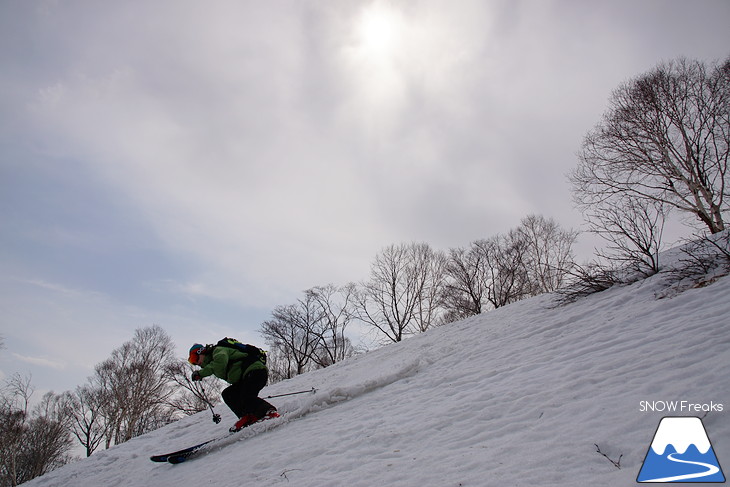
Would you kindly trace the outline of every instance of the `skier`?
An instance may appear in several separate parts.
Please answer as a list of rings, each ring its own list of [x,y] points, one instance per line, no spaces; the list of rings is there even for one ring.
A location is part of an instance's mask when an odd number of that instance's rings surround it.
[[[239,419],[230,429],[232,433],[260,420],[279,417],[276,408],[258,395],[268,381],[268,370],[264,361],[258,353],[258,349],[251,347],[255,352],[247,353],[234,347],[221,346],[222,341],[217,345],[210,345],[194,344],[191,348],[189,354],[189,362],[202,368],[193,372],[192,381],[199,381],[208,376],[213,375],[232,384],[221,392],[223,400]]]

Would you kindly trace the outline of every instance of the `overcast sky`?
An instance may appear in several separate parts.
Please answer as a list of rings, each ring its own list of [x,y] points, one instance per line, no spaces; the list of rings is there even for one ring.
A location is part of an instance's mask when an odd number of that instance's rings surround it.
[[[599,121],[613,88],[663,61],[685,56],[710,62],[730,56],[730,4],[727,0],[599,1],[432,0],[416,1],[58,1],[7,0],[0,2],[0,327],[7,348],[0,356],[0,378],[30,372],[39,391],[72,389],[139,327],[158,323],[175,339],[182,357],[193,341],[211,342],[227,335],[263,345],[258,329],[275,305],[293,304],[311,286],[365,280],[375,254],[389,244],[422,240],[443,250],[509,230],[528,214],[542,214],[569,228],[579,228],[583,220],[573,208],[566,173],[575,166],[582,137]]]

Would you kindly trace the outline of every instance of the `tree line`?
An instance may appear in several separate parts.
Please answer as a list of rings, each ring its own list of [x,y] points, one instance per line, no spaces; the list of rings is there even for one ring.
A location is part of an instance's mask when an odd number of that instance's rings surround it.
[[[583,213],[588,231],[605,239],[606,247],[596,252],[596,261],[578,265],[571,250],[579,233],[540,215],[529,215],[510,231],[442,252],[425,243],[392,244],[376,254],[366,281],[339,286],[327,285],[310,288],[293,304],[276,307],[259,331],[269,347],[271,379],[278,381],[340,361],[358,352],[345,331],[354,322],[367,326],[384,342],[397,342],[433,327],[504,306],[530,296],[559,290],[571,299],[610,287],[626,275],[647,276],[660,271],[665,224],[675,216],[705,234],[709,246],[687,250],[687,267],[680,269],[678,278],[711,272],[719,260],[730,273],[730,237],[725,223],[730,204],[728,162],[730,155],[730,59],[709,65],[685,58],[657,65],[654,69],[620,85],[609,97],[609,110],[583,140],[577,167],[569,176],[576,205]],[[175,359],[171,339],[158,325],[136,330],[134,336],[99,364],[85,384],[62,394],[48,393],[31,409],[31,380],[13,375],[0,390],[0,487],[18,485],[69,461],[74,438],[89,455],[99,448],[118,444],[218,402],[220,387],[212,382],[206,390],[189,379],[192,370],[185,360]]]
[[[579,232],[562,229],[553,219],[532,215],[523,219],[519,226],[505,234],[475,241],[468,246],[442,251],[436,250],[426,243],[407,243],[388,246],[377,254],[371,266],[369,279],[357,284],[319,286],[305,291],[303,297],[293,304],[274,308],[271,319],[262,324],[260,331],[271,351],[270,368],[275,379],[286,379],[310,370],[327,366],[354,354],[356,350],[345,335],[346,327],[354,321],[371,328],[386,342],[398,342],[410,335],[423,332],[433,327],[503,306],[524,298],[554,291],[563,285],[575,265],[572,248]]]

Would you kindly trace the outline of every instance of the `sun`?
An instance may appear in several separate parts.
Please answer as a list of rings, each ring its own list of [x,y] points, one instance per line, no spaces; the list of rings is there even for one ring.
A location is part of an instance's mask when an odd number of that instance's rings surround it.
[[[402,29],[403,20],[398,13],[386,4],[381,2],[377,2],[372,4],[362,12],[357,25],[357,37],[362,50],[373,56],[387,56],[392,55],[398,44]]]

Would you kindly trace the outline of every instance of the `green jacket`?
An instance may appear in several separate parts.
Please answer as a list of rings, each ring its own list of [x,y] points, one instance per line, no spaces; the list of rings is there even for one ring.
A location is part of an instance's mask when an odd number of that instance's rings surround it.
[[[201,377],[205,377],[213,375],[231,384],[237,383],[248,373],[255,370],[266,370],[266,365],[256,357],[232,348],[218,346],[214,348],[212,353],[205,353],[202,367],[199,372]]]

